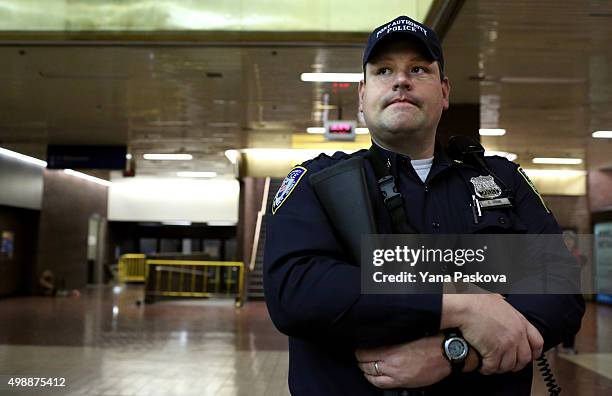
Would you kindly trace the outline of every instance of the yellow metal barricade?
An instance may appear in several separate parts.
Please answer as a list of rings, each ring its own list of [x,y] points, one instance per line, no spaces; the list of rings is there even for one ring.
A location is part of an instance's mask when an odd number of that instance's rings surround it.
[[[118,267],[119,279],[121,283],[130,282],[146,282],[146,256],[143,254],[125,254],[119,257]]]
[[[146,271],[147,275],[146,286],[147,301],[152,302],[158,297],[234,297],[237,307],[242,307],[244,287],[244,264],[240,262],[207,261],[171,260],[153,260],[146,260]]]

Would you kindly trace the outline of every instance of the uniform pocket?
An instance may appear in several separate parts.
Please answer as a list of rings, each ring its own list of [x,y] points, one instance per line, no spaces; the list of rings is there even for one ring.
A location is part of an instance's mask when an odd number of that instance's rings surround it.
[[[478,224],[471,223],[470,232],[473,233],[486,234],[525,233],[527,232],[527,228],[517,215],[508,209],[505,210],[482,210],[482,216],[478,218]]]

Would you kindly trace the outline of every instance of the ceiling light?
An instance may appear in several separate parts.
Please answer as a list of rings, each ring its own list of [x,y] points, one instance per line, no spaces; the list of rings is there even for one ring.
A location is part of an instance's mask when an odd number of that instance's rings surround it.
[[[204,172],[184,171],[180,171],[176,173],[178,177],[194,178],[212,178],[217,176],[217,172]]]
[[[506,134],[506,130],[504,129],[494,129],[486,128],[483,128],[479,129],[479,134],[482,136],[502,136]]]
[[[304,161],[315,157],[322,153],[331,156],[338,151],[336,150],[306,149],[278,148],[250,148],[241,150],[240,151],[252,157],[257,160],[291,161]],[[345,153],[350,154],[358,150],[343,150]]]
[[[314,134],[324,134],[325,132],[325,128],[323,127],[308,127],[307,129],[307,133]]]
[[[149,160],[192,160],[193,156],[190,154],[153,154],[149,153],[151,154],[145,154],[143,155],[144,159]]]
[[[572,165],[576,165],[580,164],[584,161],[583,160],[579,158],[555,158],[541,157],[537,157],[532,159],[532,162],[538,164],[551,164]]]
[[[302,81],[309,82],[360,82],[363,78],[363,73],[301,73],[300,78]]]
[[[191,226],[191,221],[166,221],[162,222],[162,225],[179,226]]]
[[[527,174],[528,176],[533,177],[557,177],[555,178],[564,177],[572,177],[583,176],[587,174],[587,171],[583,170],[577,170],[555,169],[523,169]]]
[[[216,221],[209,221],[205,223],[209,226],[235,226],[237,222],[233,221],[226,221],[218,220]]]
[[[612,130],[608,131],[603,130],[601,131],[596,131],[592,133],[592,137],[595,138],[612,138]]]
[[[79,172],[75,171],[71,169],[65,169],[64,172],[69,175],[83,179],[92,182],[108,187],[112,186],[112,182],[102,179],[95,177]]]
[[[132,158],[132,154],[128,154],[130,153],[126,154],[126,158],[127,160],[131,160]]]
[[[39,166],[44,168],[47,166],[47,162],[39,159],[22,154],[6,149],[0,147],[0,155],[13,158],[24,162]]]
[[[308,127],[306,131],[311,134],[324,134],[325,132],[325,128],[323,127]],[[364,127],[357,127],[359,128],[355,128],[355,133],[358,134],[369,134],[369,129]]]
[[[499,81],[503,83],[530,84],[577,84],[586,83],[586,80],[583,78],[562,78],[540,77],[533,77],[511,76],[500,77]]]
[[[484,155],[487,156],[497,156],[504,157],[510,161],[515,161],[518,157],[518,155],[514,153],[509,152],[501,151],[486,150]]]

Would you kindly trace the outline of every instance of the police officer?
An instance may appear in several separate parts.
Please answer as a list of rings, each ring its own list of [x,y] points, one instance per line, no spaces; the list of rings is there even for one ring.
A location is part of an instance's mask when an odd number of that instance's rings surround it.
[[[415,295],[360,294],[361,269],[342,243],[336,225],[330,219],[310,183],[313,174],[356,157],[364,158],[364,171],[377,231],[383,233],[399,232],[402,221],[410,231],[426,234],[513,233],[555,234],[560,232],[558,225],[535,189],[518,166],[500,157],[488,157],[482,165],[494,175],[483,175],[483,169],[453,161],[434,139],[442,112],[449,107],[450,84],[445,74],[442,49],[434,31],[404,15],[372,31],[363,56],[364,77],[359,86],[359,105],[372,137],[372,148],[349,155],[338,153],[331,157],[321,155],[293,169],[275,196],[268,220],[264,272],[266,300],[271,317],[278,329],[289,336],[289,387],[292,395],[475,395],[530,395],[532,374],[532,360],[566,336],[578,332],[584,308],[582,297],[574,295],[511,295],[504,298],[496,294],[437,294]],[[381,172],[392,176],[402,201],[399,211],[386,206],[381,191]],[[508,204],[474,212],[474,195],[491,194]],[[338,196],[337,200],[348,202],[352,196]]]

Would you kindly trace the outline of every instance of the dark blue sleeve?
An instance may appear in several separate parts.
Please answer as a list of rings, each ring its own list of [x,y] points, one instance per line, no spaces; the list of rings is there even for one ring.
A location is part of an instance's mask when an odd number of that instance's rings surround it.
[[[361,294],[361,280],[360,267],[355,263],[350,263],[337,240],[334,231],[305,176],[273,214],[268,215],[264,261],[264,282],[266,301],[272,320],[279,330],[287,335],[308,339],[336,340],[363,347],[399,343],[438,332],[441,312],[441,295],[390,295]]]
[[[508,296],[507,301],[525,316],[540,332],[544,340],[546,350],[560,343],[562,339],[569,335],[577,333],[580,327],[585,308],[584,300],[582,295],[572,294],[542,294],[536,295],[518,294]],[[512,180],[515,197],[515,209],[518,216],[527,228],[527,232],[531,234],[560,234],[561,230],[553,215],[546,206],[540,195],[530,181],[514,164],[509,170],[514,174],[508,175]]]

